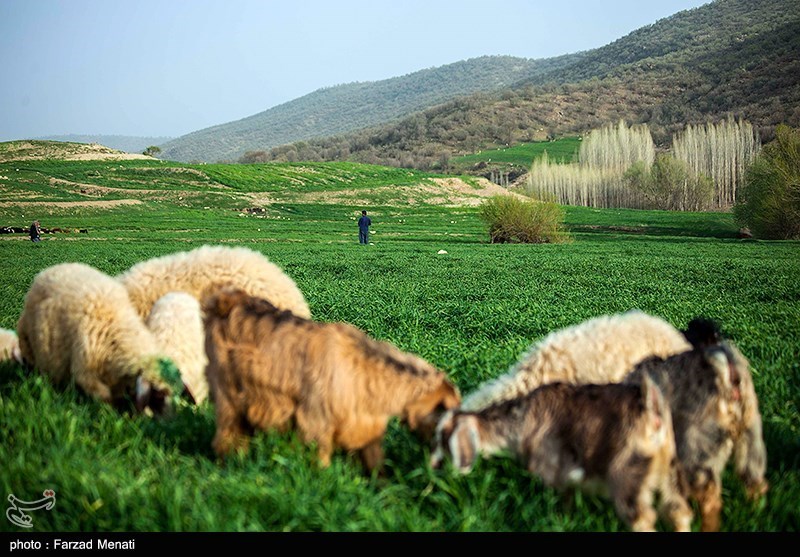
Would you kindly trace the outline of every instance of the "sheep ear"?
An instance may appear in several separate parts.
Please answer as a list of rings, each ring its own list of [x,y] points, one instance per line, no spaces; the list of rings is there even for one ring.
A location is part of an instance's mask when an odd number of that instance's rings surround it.
[[[479,435],[477,421],[474,416],[464,416],[458,422],[449,440],[449,450],[452,456],[454,466],[462,473],[466,473],[471,470],[479,452]]]

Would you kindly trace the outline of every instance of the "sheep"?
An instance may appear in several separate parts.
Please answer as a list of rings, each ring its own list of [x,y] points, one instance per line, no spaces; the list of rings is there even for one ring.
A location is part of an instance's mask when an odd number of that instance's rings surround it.
[[[168,409],[172,386],[161,375],[161,366],[166,361],[158,348],[156,340],[136,313],[123,286],[111,277],[83,263],[63,263],[46,268],[36,275],[25,297],[23,309],[17,324],[21,358],[25,365],[50,377],[57,386],[72,381],[91,397],[120,407],[128,397],[134,398],[137,411],[150,410],[158,415]]]
[[[562,491],[577,488],[604,495],[612,500],[619,516],[633,531],[654,531],[656,523],[655,498],[659,493],[658,511],[678,531],[690,531],[692,510],[683,494],[680,472],[676,463],[676,449],[669,406],[655,383],[646,378],[641,385],[623,384],[589,384],[577,385],[560,382],[545,384],[522,396],[493,404],[477,411],[458,409],[446,412],[437,426],[430,465],[438,469],[447,455],[461,474],[469,472],[479,455],[488,456],[507,450],[547,485]]]
[[[478,410],[494,403],[524,395],[542,384],[559,381],[577,384],[617,382],[638,362],[652,355],[665,357],[688,350],[691,346],[683,334],[663,319],[635,310],[620,314],[599,316],[576,325],[553,332],[531,346],[528,350],[506,374],[487,382],[464,398],[461,407],[465,410]]]
[[[200,304],[195,297],[185,292],[169,292],[155,302],[146,320],[146,324],[159,343],[164,353],[177,365],[185,387],[195,404],[201,405],[208,396],[208,385],[205,375],[205,368],[208,362],[205,351],[205,333]]]
[[[622,381],[637,384],[648,378],[659,385],[671,407],[679,462],[688,485],[690,499],[697,501],[701,515],[701,530],[706,531],[719,531],[722,503],[722,473],[733,455],[735,472],[743,480],[749,496],[754,499],[766,494],[769,485],[765,479],[766,461],[766,450],[762,434],[762,425],[757,398],[747,360],[732,342],[722,339],[715,323],[697,318],[689,324],[687,335],[692,341],[693,346],[691,350],[665,358],[650,358],[638,364]]]
[[[302,293],[292,279],[261,253],[242,247],[210,246],[206,245],[187,252],[178,252],[140,262],[116,277],[127,289],[132,302],[142,319],[146,318],[156,300],[170,291],[183,291],[192,294],[202,303],[209,295],[222,286],[231,285],[240,288],[250,294],[265,298],[281,309],[289,310],[301,317],[311,318],[310,309]]]
[[[19,349],[19,340],[16,332],[12,330],[0,328],[0,362],[14,360],[21,363],[21,355]]]
[[[335,448],[358,452],[367,471],[381,470],[383,458],[382,440],[390,418],[397,417],[413,431],[429,439],[441,411],[456,407],[460,401],[460,394],[444,373],[420,357],[400,350],[388,342],[374,340],[361,330],[349,324],[316,322],[277,308],[269,302],[236,289],[222,289],[205,304],[206,350],[209,360],[207,375],[216,414],[216,432],[212,445],[218,457],[223,458],[234,449],[247,449],[250,432],[254,429],[286,431],[292,420],[304,443],[316,442],[319,463],[327,468]]]

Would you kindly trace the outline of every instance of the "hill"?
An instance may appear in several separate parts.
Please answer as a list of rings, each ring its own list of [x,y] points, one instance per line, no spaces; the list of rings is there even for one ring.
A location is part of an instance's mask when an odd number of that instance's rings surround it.
[[[679,13],[638,30],[602,48],[585,52],[556,68],[529,76],[502,90],[458,98],[390,123],[338,136],[306,141],[250,154],[244,161],[346,159],[427,169],[446,167],[448,159],[488,149],[502,148],[512,144],[581,134],[608,122],[624,119],[629,123],[648,123],[658,144],[667,146],[673,133],[687,124],[719,120],[730,114],[751,121],[768,140],[776,123],[800,125],[800,6],[792,0],[719,0],[700,7]]]
[[[148,137],[113,135],[84,135],[70,134],[68,135],[58,135],[41,137],[34,139],[76,143],[94,143],[106,146],[113,149],[129,153],[138,154],[143,152],[147,147],[161,144],[169,141],[173,139],[172,137],[161,136],[155,137]]]
[[[193,132],[160,145],[163,159],[182,161],[234,161],[250,150],[262,150],[296,141],[339,134],[381,124],[452,99],[482,91],[493,91],[508,87],[513,83],[565,65],[581,55],[570,55],[543,60],[498,56],[488,56],[423,70],[403,76],[375,82],[352,83],[325,88],[243,119]]]
[[[36,140],[24,141],[0,142],[0,162],[39,160],[66,160],[70,161],[83,160],[155,160],[151,157],[139,154],[127,153],[97,144],[91,144]]]

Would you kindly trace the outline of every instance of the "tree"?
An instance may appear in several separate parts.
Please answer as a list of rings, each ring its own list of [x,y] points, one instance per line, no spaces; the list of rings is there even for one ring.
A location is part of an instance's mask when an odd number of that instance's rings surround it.
[[[148,146],[143,152],[144,155],[154,157],[158,154],[162,152],[161,151],[160,147],[156,146]]]
[[[754,163],[747,172],[744,186],[740,198],[740,203],[734,206],[734,213],[737,220],[741,225],[749,227],[755,236],[770,239],[800,239],[800,129],[794,129],[786,125],[778,125],[775,139],[764,147]]]

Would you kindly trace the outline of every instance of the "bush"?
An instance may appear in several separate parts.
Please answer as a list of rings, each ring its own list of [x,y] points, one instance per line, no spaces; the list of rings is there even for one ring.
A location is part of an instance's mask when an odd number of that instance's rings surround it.
[[[747,172],[744,186],[734,210],[736,220],[743,226],[749,227],[755,236],[767,239],[800,239],[800,130],[782,124],[776,128],[776,138],[764,147],[754,163]]]
[[[481,205],[479,215],[489,228],[490,239],[491,243],[558,243],[568,241],[569,237],[563,228],[565,213],[564,209],[555,203],[536,200],[524,200],[508,195],[502,195],[489,198]]]
[[[697,211],[706,209],[712,204],[714,193],[714,185],[711,179],[704,175],[695,175],[685,162],[674,158],[668,155],[658,155],[652,166],[649,170],[643,161],[639,161],[630,167],[623,176],[623,182],[631,188],[644,194],[654,208],[669,210],[684,210]]]

